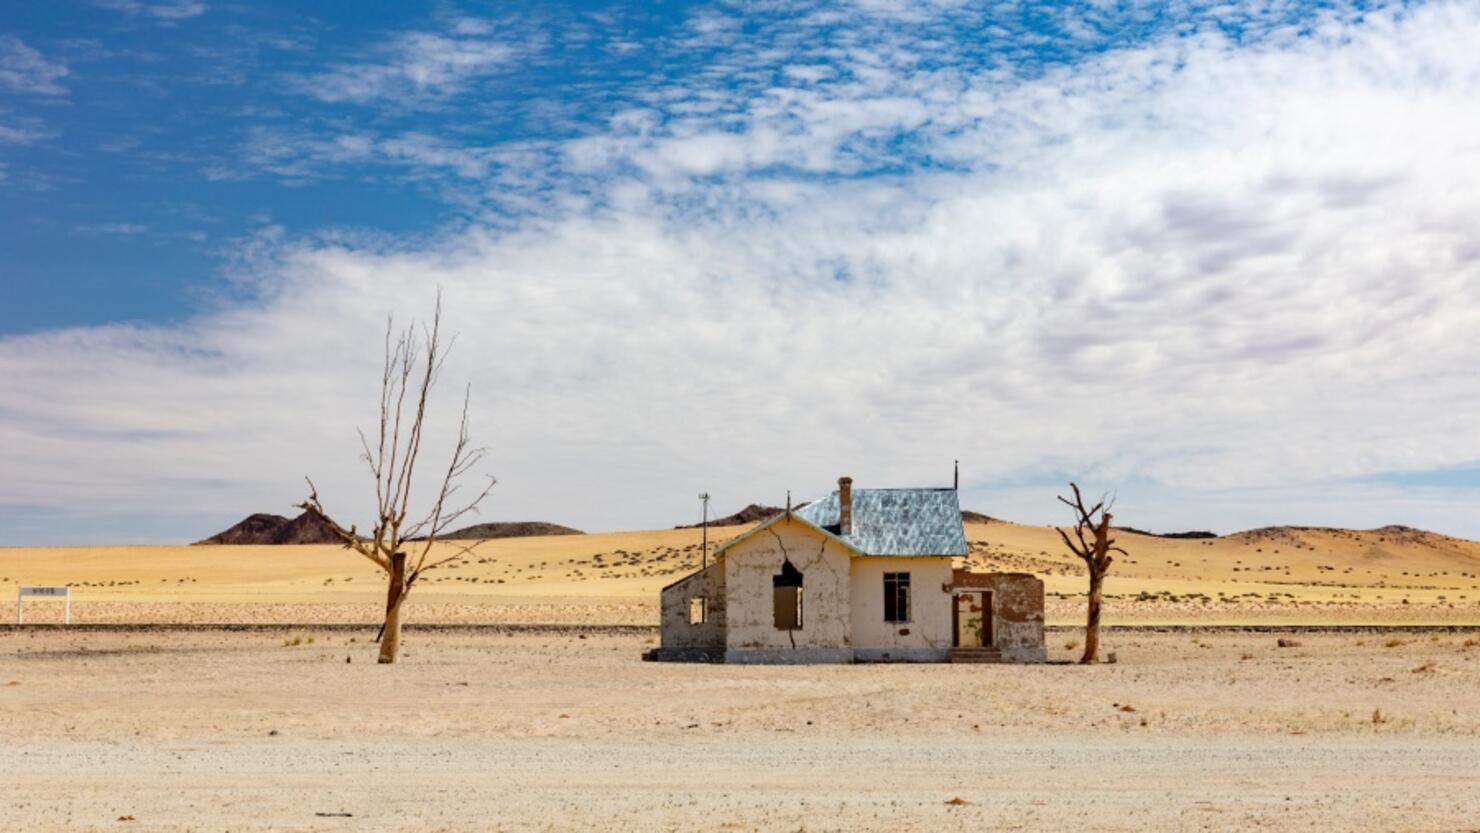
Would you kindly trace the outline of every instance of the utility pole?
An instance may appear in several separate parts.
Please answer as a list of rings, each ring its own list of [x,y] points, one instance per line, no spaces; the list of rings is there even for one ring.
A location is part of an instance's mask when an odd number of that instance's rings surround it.
[[[702,505],[702,516],[701,523],[702,533],[701,556],[701,569],[707,569],[707,512],[710,499],[709,493],[705,492],[698,495]]]

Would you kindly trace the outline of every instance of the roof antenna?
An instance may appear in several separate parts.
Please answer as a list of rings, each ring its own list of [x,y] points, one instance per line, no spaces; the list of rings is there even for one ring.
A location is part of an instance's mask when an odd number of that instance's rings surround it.
[[[959,460],[955,460],[953,479],[953,490],[959,491]]]
[[[788,521],[791,521],[792,509],[792,500],[789,488],[787,491],[785,507],[785,514]]]

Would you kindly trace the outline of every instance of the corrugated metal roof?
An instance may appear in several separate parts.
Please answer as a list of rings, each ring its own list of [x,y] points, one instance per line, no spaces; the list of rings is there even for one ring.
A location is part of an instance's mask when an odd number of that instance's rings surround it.
[[[863,554],[884,556],[961,556],[969,553],[962,524],[957,490],[946,488],[852,489],[852,534],[839,536]],[[839,501],[838,492],[797,509],[794,514],[834,534],[839,532]]]

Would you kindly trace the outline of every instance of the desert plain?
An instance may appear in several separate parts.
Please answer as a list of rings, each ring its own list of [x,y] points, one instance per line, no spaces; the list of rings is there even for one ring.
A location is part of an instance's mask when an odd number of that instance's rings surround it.
[[[1111,624],[1251,625],[1255,624],[1480,625],[1480,543],[1397,526],[1362,531],[1279,527],[1208,539],[1166,538],[1120,531],[1116,539],[1130,554],[1118,559],[1106,581],[1106,621]],[[14,599],[17,584],[70,584],[75,622],[101,624],[374,624],[384,605],[384,578],[371,563],[335,545],[297,546],[159,546],[0,548],[0,599]],[[429,574],[411,596],[408,622],[452,624],[564,624],[657,626],[659,589],[700,566],[700,532],[694,528],[501,539],[482,542],[460,564]],[[1082,567],[1064,548],[1053,528],[991,521],[964,525],[972,553],[962,564],[974,569],[1031,571],[1046,581],[1048,624],[1077,624],[1083,617],[1085,582]],[[28,605],[28,622],[60,622],[60,605]],[[711,529],[710,548],[750,528],[737,526]]]
[[[1104,649],[1116,663],[1076,666],[1084,579],[1048,527],[969,523],[973,566],[1037,571],[1047,581],[1050,665],[752,667],[643,663],[641,653],[656,643],[657,589],[698,564],[698,531],[680,530],[496,540],[414,590],[401,663],[377,667],[371,642],[384,591],[372,566],[333,546],[0,549],[0,598],[13,599],[16,584],[71,584],[75,628],[59,628],[60,605],[27,602],[28,628],[0,628],[0,830],[1126,830],[1295,830],[1474,831],[1480,818],[1480,544],[1397,527],[1366,531],[1275,529],[1205,540],[1121,535],[1130,554],[1111,570]]]

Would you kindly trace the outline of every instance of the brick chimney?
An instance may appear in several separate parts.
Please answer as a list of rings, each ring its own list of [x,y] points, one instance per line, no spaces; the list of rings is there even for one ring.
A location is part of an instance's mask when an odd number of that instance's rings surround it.
[[[852,525],[852,478],[845,476],[838,479],[839,504],[839,534],[844,536],[851,535]]]

